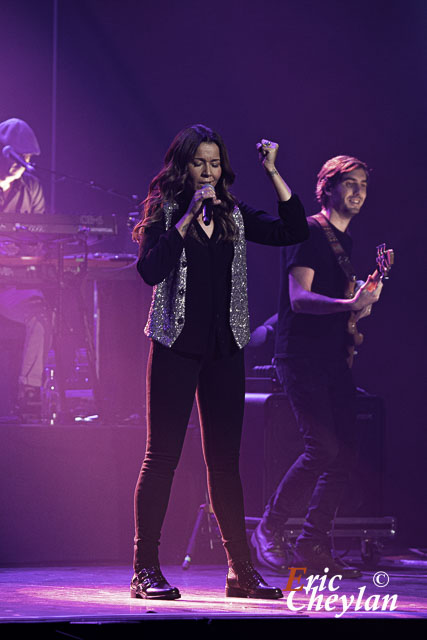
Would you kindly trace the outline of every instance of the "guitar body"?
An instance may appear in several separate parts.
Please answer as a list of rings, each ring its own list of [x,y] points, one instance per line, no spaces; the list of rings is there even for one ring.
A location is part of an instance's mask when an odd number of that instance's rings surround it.
[[[364,338],[363,334],[358,331],[357,324],[355,320],[356,314],[352,312],[347,325],[347,331],[351,338],[351,342],[347,346],[347,363],[350,369],[353,366],[354,358],[357,353],[356,347],[359,347],[363,342]]]
[[[323,229],[327,240],[335,256],[347,279],[347,284],[345,294],[345,298],[350,299],[354,297],[356,293],[356,286],[357,282],[355,273],[348,257],[343,248],[337,239],[327,219],[323,213],[319,213],[312,216]],[[393,250],[386,250],[385,244],[377,245],[377,255],[376,259],[377,267],[374,273],[368,277],[367,281],[361,286],[371,292],[375,290],[381,280],[388,277],[389,270],[394,262],[394,254]],[[353,365],[354,357],[357,353],[356,348],[362,344],[364,337],[358,330],[357,325],[357,320],[362,317],[369,314],[362,312],[366,310],[355,312],[351,312],[349,318],[347,326],[348,338],[347,350],[348,354],[347,362],[349,367]]]
[[[349,335],[349,339],[347,347],[347,363],[350,369],[353,365],[354,357],[357,353],[356,348],[362,344],[364,337],[358,330],[356,319],[356,312],[351,312],[347,324],[347,332]],[[346,298],[353,298],[356,291],[356,281],[352,280],[348,284],[345,295]]]

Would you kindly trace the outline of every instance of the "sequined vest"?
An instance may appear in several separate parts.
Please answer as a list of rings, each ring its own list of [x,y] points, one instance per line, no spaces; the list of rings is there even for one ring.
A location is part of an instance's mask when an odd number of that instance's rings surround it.
[[[185,249],[183,249],[177,265],[163,281],[153,287],[152,301],[145,330],[146,335],[166,346],[171,347],[182,331],[185,320],[185,301],[187,270],[187,262]],[[234,241],[234,256],[232,261],[231,276],[230,326],[237,345],[241,349],[249,342],[250,336],[247,288],[246,245],[243,218],[240,210],[236,207],[232,214],[238,229],[238,237]],[[173,213],[179,206],[172,202],[164,205],[166,231],[171,227]]]

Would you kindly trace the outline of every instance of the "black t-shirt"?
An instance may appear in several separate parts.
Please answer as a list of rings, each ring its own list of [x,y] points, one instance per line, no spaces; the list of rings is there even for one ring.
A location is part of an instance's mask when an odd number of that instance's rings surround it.
[[[341,312],[321,315],[298,313],[292,312],[289,296],[289,272],[293,266],[309,267],[315,271],[312,287],[312,292],[334,298],[344,298],[347,280],[331,248],[323,230],[314,218],[308,218],[310,235],[308,240],[299,245],[283,248],[281,252],[281,277],[278,320],[275,350],[276,357],[299,356],[308,356],[332,359],[346,355],[348,313]],[[349,257],[351,258],[352,240],[348,233],[343,233],[331,224],[335,235]]]

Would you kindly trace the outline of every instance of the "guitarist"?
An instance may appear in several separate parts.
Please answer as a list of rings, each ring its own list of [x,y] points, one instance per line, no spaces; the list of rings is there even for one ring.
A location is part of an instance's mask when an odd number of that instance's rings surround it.
[[[349,260],[353,243],[347,229],[353,217],[359,214],[367,195],[368,171],[367,165],[354,157],[338,156],[326,161],[318,175],[316,196],[321,205],[321,213],[308,218],[310,237],[305,243],[282,249],[281,282],[275,353],[275,363],[279,379],[289,398],[305,443],[305,450],[286,473],[268,503],[261,521],[252,537],[258,560],[275,571],[284,573],[289,566],[307,567],[307,572],[323,573],[325,567],[329,568],[329,575],[338,574],[348,578],[358,578],[361,574],[357,569],[347,566],[332,557],[327,534],[347,482],[350,468],[356,462],[355,388],[349,363],[349,326],[371,312],[372,305],[378,301],[382,287],[381,281],[372,292],[371,278],[350,298],[354,278]],[[308,505],[302,532],[297,540],[293,557],[284,533],[286,519]],[[327,234],[332,231],[341,255],[336,255]]]

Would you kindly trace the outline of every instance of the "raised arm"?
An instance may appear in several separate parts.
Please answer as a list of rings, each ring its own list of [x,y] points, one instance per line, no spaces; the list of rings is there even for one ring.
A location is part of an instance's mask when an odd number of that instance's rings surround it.
[[[291,190],[282,177],[276,167],[276,160],[279,147],[278,143],[263,139],[256,146],[258,150],[261,163],[270,179],[280,202],[286,202],[291,198],[292,194]]]
[[[308,238],[309,232],[304,208],[297,195],[292,193],[289,187],[279,173],[276,167],[276,161],[279,144],[263,139],[257,146],[260,161],[273,185],[278,198],[278,209],[279,217],[275,217],[264,211],[252,209],[243,203],[238,203],[244,219],[246,239],[261,244],[277,246],[283,246],[300,243]]]

